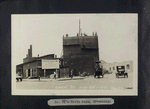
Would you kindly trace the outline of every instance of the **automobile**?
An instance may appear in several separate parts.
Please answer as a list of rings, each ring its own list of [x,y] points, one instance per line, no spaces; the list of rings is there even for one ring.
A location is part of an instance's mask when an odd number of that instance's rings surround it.
[[[19,81],[19,80],[22,81],[23,77],[18,75],[17,73],[16,75],[16,80]]]
[[[102,71],[102,68],[101,68],[97,70],[96,69],[94,76],[95,79],[97,75],[98,77],[99,79],[101,75],[102,77],[102,79],[104,75]]]
[[[99,79],[101,75],[102,77],[102,79],[104,75],[102,71],[102,68],[100,68],[100,64],[101,62],[97,60],[96,59],[95,66],[95,70],[94,77],[95,79],[97,75]]]
[[[117,70],[116,77],[119,78],[119,76],[124,76],[124,78],[127,77],[128,79],[128,74],[129,73],[125,72],[125,66],[117,66]]]

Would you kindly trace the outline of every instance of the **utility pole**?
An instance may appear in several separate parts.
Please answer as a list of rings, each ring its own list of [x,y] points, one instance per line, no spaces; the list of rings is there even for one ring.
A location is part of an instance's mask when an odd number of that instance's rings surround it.
[[[80,35],[80,18],[79,20],[79,37]]]

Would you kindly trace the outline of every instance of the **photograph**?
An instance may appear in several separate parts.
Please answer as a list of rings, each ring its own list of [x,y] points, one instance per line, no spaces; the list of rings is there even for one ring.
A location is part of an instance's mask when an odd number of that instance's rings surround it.
[[[77,95],[82,96],[130,96],[138,96],[138,13],[95,13],[85,14],[79,13],[81,14],[11,14],[11,95],[52,95],[56,96],[60,95],[73,96]]]

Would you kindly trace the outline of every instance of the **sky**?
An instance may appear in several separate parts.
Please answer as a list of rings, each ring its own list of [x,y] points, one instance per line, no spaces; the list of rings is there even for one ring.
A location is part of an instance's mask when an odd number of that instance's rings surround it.
[[[31,44],[32,46],[32,55],[33,57],[37,57],[37,55],[41,56],[49,54],[54,54],[58,56],[56,57],[61,57],[63,50],[62,43],[62,39],[63,35],[69,34],[69,37],[74,36],[76,36],[79,31],[79,18],[80,20],[80,26],[82,30],[82,33],[86,33],[88,35],[92,35],[92,32],[97,32],[98,36],[99,46],[99,54],[100,60],[103,60],[109,63],[115,62],[130,61],[130,60],[135,61],[137,56],[138,28],[138,14],[123,14],[121,13],[117,14],[113,13],[115,14],[12,14],[11,19],[11,30],[12,34],[11,38],[12,44],[12,63],[15,68],[15,65],[23,63],[23,58],[25,58],[29,48]]]

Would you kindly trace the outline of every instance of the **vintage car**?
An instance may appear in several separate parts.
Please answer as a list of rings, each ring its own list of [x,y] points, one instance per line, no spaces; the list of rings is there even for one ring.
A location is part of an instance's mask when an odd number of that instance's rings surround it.
[[[119,76],[124,76],[124,78],[127,77],[128,79],[128,74],[129,73],[125,72],[125,66],[117,66],[117,70],[116,77],[119,78]]]
[[[19,80],[22,81],[23,77],[18,75],[17,73],[16,75],[16,80],[19,81]]]
[[[102,79],[104,75],[102,71],[102,68],[100,68],[100,64],[101,62],[97,60],[95,63],[95,72],[94,77],[95,79],[97,75],[99,79],[100,77],[101,75],[102,77]]]
[[[99,69],[95,71],[94,77],[95,79],[97,75],[99,79],[101,75],[103,79],[104,74],[102,72],[102,68],[99,68]]]

